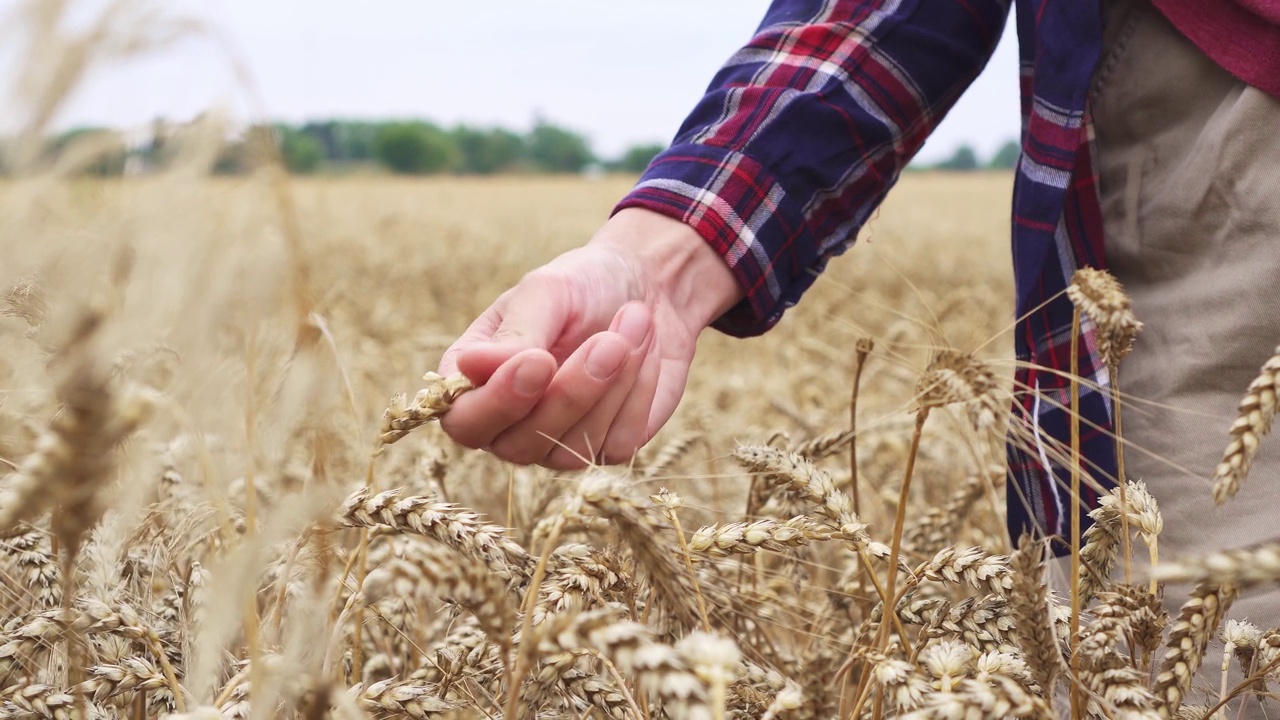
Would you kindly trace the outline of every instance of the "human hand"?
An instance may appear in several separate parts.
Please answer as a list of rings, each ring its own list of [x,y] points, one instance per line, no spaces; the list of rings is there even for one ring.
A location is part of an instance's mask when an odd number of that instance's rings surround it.
[[[649,211],[629,208],[616,214],[586,246],[570,251],[525,276],[517,285],[501,295],[444,354],[438,371],[445,375],[460,370],[479,387],[460,397],[440,423],[447,434],[466,447],[487,449],[498,457],[519,464],[537,464],[560,470],[579,469],[591,462],[624,463],[668,421],[682,396],[699,333],[743,296],[725,261],[689,226]]]

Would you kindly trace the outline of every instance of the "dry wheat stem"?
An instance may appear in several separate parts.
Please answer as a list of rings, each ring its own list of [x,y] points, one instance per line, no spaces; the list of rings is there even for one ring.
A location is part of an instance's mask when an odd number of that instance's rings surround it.
[[[1071,522],[1070,532],[1071,562],[1071,622],[1070,629],[1073,646],[1071,657],[1071,672],[1074,677],[1079,677],[1078,653],[1075,646],[1079,634],[1080,614],[1083,608],[1080,585],[1081,573],[1081,511],[1080,478],[1081,474],[1080,455],[1080,445],[1078,353],[1081,315],[1081,303],[1075,303],[1071,331],[1070,354],[1070,442],[1071,478],[1070,482]],[[1081,700],[1078,686],[1073,683],[1070,689],[1070,701],[1072,717],[1079,717]],[[1080,287],[1074,282],[1072,287]]]
[[[1128,482],[1125,468],[1122,417],[1122,399],[1118,382],[1118,364],[1110,366],[1110,390],[1114,420],[1115,449],[1117,462],[1117,485],[1119,489],[1119,496],[1122,507],[1129,508],[1127,493]],[[1132,552],[1128,513],[1127,511],[1121,515],[1121,532],[1123,572],[1124,584],[1132,583]]]
[[[849,447],[849,458],[850,470],[849,491],[852,498],[854,513],[861,514],[858,479],[857,438],[857,410],[860,385],[867,358],[874,349],[874,341],[868,337],[860,337],[855,346],[855,364],[849,411],[850,436]]]
[[[693,565],[691,552],[676,512],[681,503],[678,496],[663,488],[658,495],[664,499],[663,506],[667,516],[671,522],[676,535],[681,555],[690,578],[698,578]],[[695,580],[693,585],[700,620],[704,632],[711,634],[712,630],[707,609],[706,601],[700,588]]]
[[[559,538],[567,517],[578,512],[580,501],[576,496],[558,516],[547,537],[521,607],[523,618],[520,631],[521,643],[517,646],[516,659],[507,684],[508,693],[505,705],[505,717],[516,717],[520,706],[520,688],[532,662],[536,646],[530,634],[534,606],[538,593],[547,570],[548,562]]]
[[[887,598],[897,599],[896,590],[897,571],[905,522],[906,506],[915,462],[924,425],[933,403],[922,401],[922,405],[916,414],[903,479],[900,490],[889,554],[889,561],[884,590],[886,602],[886,612],[893,615],[889,608],[896,608],[896,602],[891,605],[887,602]],[[851,717],[858,717],[868,696],[869,676],[864,676],[858,695],[859,699],[852,712]],[[878,652],[883,653],[889,643],[889,623],[881,622],[875,646]],[[877,689],[873,714],[878,720],[882,707],[882,695]]]

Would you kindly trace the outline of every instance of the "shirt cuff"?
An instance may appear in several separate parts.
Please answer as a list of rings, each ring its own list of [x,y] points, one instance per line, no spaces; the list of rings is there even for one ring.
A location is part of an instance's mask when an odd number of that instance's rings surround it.
[[[738,337],[757,336],[772,328],[814,280],[816,273],[810,270],[818,264],[817,241],[806,222],[800,201],[788,196],[776,178],[758,162],[743,153],[711,146],[690,143],[673,145],[655,158],[634,189],[613,209],[643,208],[688,224],[724,259],[745,292],[745,298],[711,325],[719,331]]]

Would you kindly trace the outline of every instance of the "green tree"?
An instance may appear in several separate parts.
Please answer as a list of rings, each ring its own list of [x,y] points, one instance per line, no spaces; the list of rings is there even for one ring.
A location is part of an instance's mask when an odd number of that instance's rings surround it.
[[[1016,168],[1021,151],[1021,147],[1017,141],[1010,140],[1003,145],[992,157],[988,163],[988,169],[996,169],[1007,170]]]
[[[575,173],[580,172],[595,159],[588,142],[581,134],[539,120],[528,137],[529,157],[537,168],[546,172],[561,173]]]
[[[937,164],[935,168],[940,170],[955,171],[972,171],[978,169],[979,165],[976,153],[972,147],[966,144],[960,146],[949,159]]]
[[[458,150],[459,160],[458,168],[461,172],[476,174],[490,174],[512,169],[526,157],[525,140],[516,134],[501,128],[480,129],[467,126],[458,126],[451,131],[450,135]]]
[[[427,174],[445,171],[453,166],[456,155],[456,149],[449,136],[433,125],[420,122],[398,122],[385,124],[377,130],[373,145],[374,155],[378,161],[394,172],[402,174]]]
[[[616,169],[624,172],[635,173],[640,173],[646,170],[651,161],[667,147],[663,144],[643,144],[629,147],[615,165]]]
[[[122,175],[127,158],[127,151],[122,137],[116,132],[105,128],[85,127],[69,130],[53,138],[46,148],[46,157],[62,159],[74,158],[74,164],[68,169],[77,174],[101,177],[110,177]]]
[[[321,141],[313,134],[286,126],[277,126],[277,131],[280,153],[285,166],[293,174],[310,174],[315,172],[325,158],[325,148]]]
[[[374,143],[380,126],[376,123],[363,121],[328,120],[321,122],[313,122],[303,125],[299,130],[315,137],[323,145],[325,158],[329,163],[342,164],[369,162],[374,160]]]

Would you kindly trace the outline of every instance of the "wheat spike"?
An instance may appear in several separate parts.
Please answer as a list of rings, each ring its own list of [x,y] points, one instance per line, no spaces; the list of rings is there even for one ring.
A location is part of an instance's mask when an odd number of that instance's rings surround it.
[[[704,553],[716,557],[724,557],[733,554],[752,554],[761,550],[781,552],[789,548],[803,547],[814,540],[824,540],[831,537],[831,533],[822,529],[816,522],[806,516],[798,516],[784,522],[768,518],[751,522],[739,522],[701,527],[691,535],[688,542],[690,551]]]
[[[589,612],[549,621],[536,630],[539,651],[550,653],[571,652],[577,649],[590,649],[610,659],[622,672],[634,674],[642,691],[653,692],[665,701],[664,708],[674,719],[709,720],[712,716],[707,701],[707,688],[690,669],[680,653],[669,646],[656,642],[648,628],[633,622],[620,620],[612,610]]]
[[[37,610],[45,610],[59,606],[62,600],[61,571],[59,565],[52,556],[51,545],[48,534],[27,526],[21,526],[17,533],[0,542],[0,551],[12,556],[21,573],[19,580],[21,586],[31,593],[33,601],[32,607]]]
[[[814,513],[832,524],[839,537],[858,550],[865,551],[875,557],[889,557],[890,551],[884,544],[873,541],[853,510],[850,496],[838,489],[830,475],[803,456],[767,446],[743,445],[734,450],[733,457],[751,472],[760,474],[761,479],[770,486],[782,488],[799,498],[815,504]]]
[[[429,371],[422,377],[426,387],[419,390],[410,402],[403,393],[395,395],[384,412],[379,429],[379,445],[393,444],[407,435],[414,429],[440,418],[451,408],[454,401],[463,393],[475,387],[470,380],[460,373],[444,377]]]
[[[1183,605],[1179,617],[1172,626],[1165,656],[1151,690],[1157,699],[1159,711],[1164,718],[1171,718],[1181,705],[1189,690],[1202,661],[1208,642],[1216,633],[1236,595],[1233,586],[1202,583],[1196,587],[1188,601]]]
[[[999,596],[1007,596],[1013,584],[1007,556],[993,555],[977,547],[961,548],[953,546],[939,551],[922,569],[919,575],[930,580],[951,582],[985,590]]]
[[[701,620],[697,601],[700,591],[684,566],[678,559],[680,553],[668,542],[663,542],[662,537],[670,535],[670,529],[637,501],[631,493],[624,479],[599,469],[586,472],[580,487],[580,496],[585,503],[615,524],[637,561],[648,573],[649,581],[657,591],[657,601],[677,619],[688,627],[696,627]]]
[[[385,680],[366,686],[359,684],[351,688],[349,692],[360,708],[381,717],[404,717],[418,719],[443,715],[454,709],[454,705],[438,697],[439,689],[426,683],[411,680],[402,682],[391,680]]]
[[[1029,668],[1036,683],[1043,689],[1047,701],[1052,702],[1054,683],[1062,668],[1062,660],[1054,634],[1047,586],[1044,580],[1043,545],[1028,536],[1023,536],[1015,553],[1011,554],[1009,563],[1013,581],[1009,593],[1009,603]]]
[[[966,410],[974,430],[985,431],[994,428],[997,420],[1004,411],[995,394],[999,384],[994,373],[988,365],[969,354],[949,349],[939,350],[917,382],[916,395],[922,407],[933,408],[960,403]]]
[[[1270,430],[1278,406],[1276,386],[1280,381],[1280,346],[1272,357],[1263,365],[1259,375],[1252,381],[1238,407],[1238,416],[1230,428],[1231,439],[1220,462],[1215,468],[1212,492],[1216,504],[1222,504],[1238,492],[1242,482],[1249,473],[1262,437]]]
[[[1137,629],[1132,621],[1135,615],[1143,613],[1143,606],[1131,602],[1130,596],[1105,592],[1096,610],[1093,621],[1081,629],[1079,642],[1076,651],[1079,657],[1078,667],[1081,680],[1095,697],[1092,702],[1100,702],[1106,710],[1128,718],[1158,718],[1156,697],[1146,688],[1146,677],[1121,655],[1121,643],[1128,637],[1132,637]]]
[[[343,503],[339,516],[341,523],[353,527],[374,527],[383,526],[424,535],[456,549],[469,557],[480,559],[503,578],[526,578],[531,574],[533,562],[525,549],[506,536],[506,528],[482,522],[479,514],[453,504],[437,502],[432,498],[420,496],[402,496],[401,490],[390,490],[375,494],[368,488],[361,488],[349,496]]]
[[[1270,544],[1251,548],[1227,550],[1202,555],[1183,558],[1175,562],[1164,563],[1152,569],[1152,575],[1158,582],[1208,582],[1219,585],[1230,584],[1240,589],[1266,584],[1280,583],[1280,544]]]
[[[1121,360],[1131,352],[1135,340],[1143,325],[1133,314],[1130,300],[1117,279],[1105,270],[1085,267],[1076,270],[1067,289],[1067,294],[1071,301],[1096,326],[1099,357],[1108,367],[1115,368]]]
[[[396,558],[376,568],[367,575],[362,590],[369,602],[375,603],[384,598],[402,597],[418,592],[430,592],[453,601],[472,612],[492,641],[506,653],[515,612],[504,582],[499,576],[486,571],[483,567],[469,562],[459,553],[437,546],[425,544],[414,549],[414,563]]]

